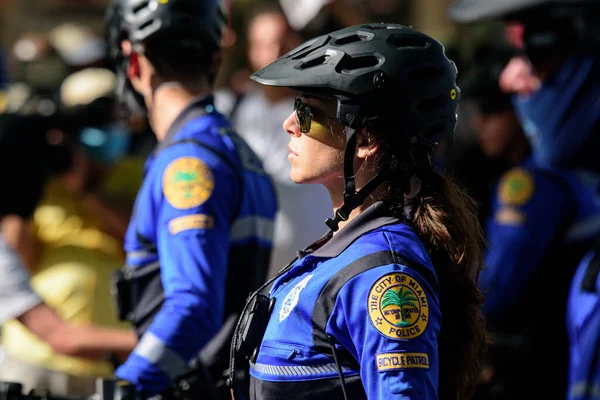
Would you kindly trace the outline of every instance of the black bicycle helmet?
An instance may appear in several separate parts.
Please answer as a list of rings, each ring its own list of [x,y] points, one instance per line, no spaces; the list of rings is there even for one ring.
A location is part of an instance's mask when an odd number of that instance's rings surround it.
[[[171,39],[185,39],[197,41],[207,48],[220,49],[222,37],[227,25],[227,10],[222,0],[123,0],[123,9],[124,27],[128,33],[129,39],[134,43],[146,42],[159,37]]]
[[[383,133],[394,133],[399,151],[411,145],[431,147],[440,140],[453,134],[457,121],[457,108],[461,93],[456,83],[457,70],[455,64],[447,58],[443,45],[438,41],[409,27],[396,24],[382,23],[358,25],[333,32],[308,41],[251,76],[253,80],[266,85],[288,87],[301,92],[334,98],[338,101],[337,119],[346,126],[346,148],[344,165],[345,201],[334,219],[326,222],[332,230],[336,230],[338,222],[347,218],[351,210],[360,205],[373,190],[387,178],[387,173],[396,169],[399,163],[397,159],[390,159],[386,168],[359,192],[355,192],[353,161],[356,140],[355,131],[365,125]]]
[[[354,26],[312,39],[252,75],[252,79],[264,85],[289,87],[301,92],[336,98],[339,103],[337,119],[345,125],[356,128],[367,122],[372,128],[395,126],[394,130],[410,143],[429,146],[453,133],[457,122],[457,110],[460,94],[456,81],[457,70],[455,64],[446,57],[443,45],[429,36],[402,25],[382,23]]]

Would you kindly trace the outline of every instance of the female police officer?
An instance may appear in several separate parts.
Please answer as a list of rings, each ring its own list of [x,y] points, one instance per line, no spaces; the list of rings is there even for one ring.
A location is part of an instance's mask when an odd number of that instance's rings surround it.
[[[274,281],[267,298],[270,307],[262,307],[268,286],[249,301],[247,318],[240,320],[234,346],[250,359],[252,399],[468,399],[477,380],[478,356],[485,346],[485,330],[481,310],[482,296],[475,282],[482,264],[481,235],[470,198],[432,168],[429,155],[435,142],[453,133],[459,96],[455,65],[447,58],[440,42],[405,26],[389,24],[355,26],[312,39],[251,76],[261,84],[290,87],[301,93],[284,127],[290,136],[291,179],[296,183],[325,185],[330,194],[336,216],[326,222],[332,231],[298,254],[300,258],[286,267]],[[271,312],[262,332],[256,332],[263,308]]]

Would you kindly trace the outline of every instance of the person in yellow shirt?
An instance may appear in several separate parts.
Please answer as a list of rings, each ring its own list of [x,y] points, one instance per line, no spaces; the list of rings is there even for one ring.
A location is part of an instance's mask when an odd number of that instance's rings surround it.
[[[126,328],[118,319],[110,294],[111,273],[121,267],[124,261],[121,242],[126,229],[135,195],[142,179],[143,161],[125,157],[129,138],[126,128],[118,123],[118,113],[113,95],[116,81],[110,70],[91,68],[73,74],[65,80],[61,88],[61,101],[70,118],[80,127],[79,136],[72,144],[72,164],[70,170],[47,183],[41,202],[33,214],[32,227],[35,254],[23,258],[29,260],[32,271],[31,286],[65,321],[76,324]],[[89,395],[94,393],[95,377],[112,377],[116,360],[101,359],[96,360],[60,355],[14,319],[3,326],[2,339],[5,357],[0,367],[0,380],[21,382],[27,390],[49,391],[57,395]]]

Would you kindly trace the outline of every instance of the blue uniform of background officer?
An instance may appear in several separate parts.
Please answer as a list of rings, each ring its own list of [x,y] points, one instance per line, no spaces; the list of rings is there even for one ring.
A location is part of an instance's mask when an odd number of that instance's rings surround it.
[[[478,375],[478,361],[487,337],[480,303],[484,300],[475,281],[482,265],[481,236],[471,199],[449,180],[433,171],[430,156],[435,143],[453,133],[460,94],[456,82],[456,67],[446,56],[442,44],[432,38],[400,24],[355,25],[311,40],[251,76],[265,85],[296,88],[301,94],[283,125],[289,136],[290,178],[297,183],[323,184],[328,190],[336,216],[326,222],[332,232],[301,252],[298,260],[283,271],[270,287],[248,303],[255,315],[264,315],[266,331],[261,331],[258,317],[241,320],[234,344],[250,359],[251,399],[466,399],[472,395]],[[272,304],[270,315],[260,312],[266,293]]]
[[[505,369],[513,371],[515,395],[508,394],[507,398],[534,396],[542,398],[564,397],[564,393],[580,392],[571,381],[567,390],[567,369],[578,369],[584,363],[578,354],[593,355],[589,350],[574,344],[589,334],[572,328],[571,314],[567,323],[570,328],[571,352],[567,352],[566,332],[562,332],[569,285],[577,264],[574,258],[591,246],[599,229],[597,186],[600,167],[596,152],[599,144],[600,112],[600,65],[597,51],[599,3],[592,1],[557,2],[542,0],[503,3],[481,0],[468,3],[459,1],[450,9],[454,19],[466,22],[489,18],[500,18],[506,21],[506,35],[509,42],[523,54],[510,60],[500,78],[500,84],[505,91],[514,94],[513,103],[533,150],[532,160],[527,163],[500,187],[497,204],[497,221],[488,227],[492,230],[490,246],[502,242],[500,252],[491,247],[489,256],[490,270],[482,274],[481,284],[491,289],[484,306],[492,322],[506,331],[515,333],[503,344],[526,349],[524,362],[516,364],[507,352]],[[537,328],[531,329],[531,322],[537,320]],[[557,305],[548,310],[549,300]],[[514,302],[519,295],[522,301]]]
[[[201,364],[221,375],[226,367],[231,331],[248,293],[265,280],[271,251],[276,199],[273,186],[255,155],[231,128],[229,121],[215,110],[211,95],[215,63],[226,18],[219,1],[172,0],[168,2],[126,0],[120,3],[126,41],[127,77],[132,88],[143,96],[150,123],[160,143],[146,162],[144,181],[137,198],[125,242],[127,262],[120,288],[121,310],[133,323],[140,337],[139,344],[128,359],[116,372],[117,376],[132,383],[147,397],[161,392],[189,370],[189,364],[200,355]],[[209,390],[200,394],[210,399]]]

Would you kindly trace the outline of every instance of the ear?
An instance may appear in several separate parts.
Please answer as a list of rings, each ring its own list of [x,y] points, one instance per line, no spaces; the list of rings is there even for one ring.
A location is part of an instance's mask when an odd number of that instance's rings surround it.
[[[375,138],[368,130],[367,128],[363,127],[357,134],[356,154],[358,158],[365,159],[374,156],[377,152],[379,148],[379,142]]]
[[[139,55],[135,52],[131,52],[129,56],[129,62],[127,68],[127,75],[128,79],[132,79],[139,78],[140,76],[140,64]]]

